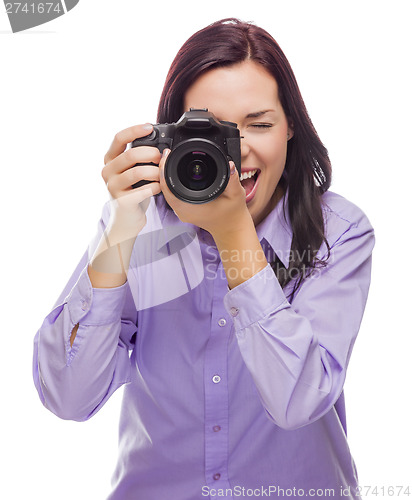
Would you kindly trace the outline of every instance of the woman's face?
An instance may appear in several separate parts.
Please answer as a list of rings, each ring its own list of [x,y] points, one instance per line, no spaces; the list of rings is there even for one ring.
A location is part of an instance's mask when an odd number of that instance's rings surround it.
[[[237,123],[241,136],[241,182],[246,192],[246,202],[255,225],[259,224],[272,210],[283,194],[278,183],[285,166],[288,140],[293,134],[278,97],[278,88],[276,80],[259,64],[249,60],[229,67],[212,69],[197,79],[186,92],[184,102],[185,112],[192,108],[206,108],[219,119]]]

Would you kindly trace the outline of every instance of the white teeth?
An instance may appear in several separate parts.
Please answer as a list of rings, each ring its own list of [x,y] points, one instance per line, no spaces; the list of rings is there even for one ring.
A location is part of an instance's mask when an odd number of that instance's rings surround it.
[[[249,178],[253,176],[257,173],[257,169],[246,172],[243,172],[240,177],[240,181],[245,180],[243,179]]]

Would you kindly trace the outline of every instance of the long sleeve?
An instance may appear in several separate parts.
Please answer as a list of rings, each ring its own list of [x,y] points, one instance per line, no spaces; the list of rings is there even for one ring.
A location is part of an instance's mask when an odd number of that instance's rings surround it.
[[[89,418],[98,411],[116,389],[130,380],[129,350],[132,338],[136,331],[136,311],[128,284],[112,289],[93,289],[88,276],[87,269],[89,258],[103,231],[108,217],[107,205],[103,212],[96,238],[82,258],[53,309],[45,319],[34,339],[33,374],[34,382],[42,402],[47,408],[61,418],[81,421]],[[77,322],[79,326],[72,348],[70,344],[70,335]]]
[[[273,272],[269,266],[244,283],[228,292],[224,300],[227,311],[232,315],[239,347],[244,360],[253,378],[263,404],[271,419],[283,429],[296,429],[317,420],[330,410],[341,394],[352,348],[360,327],[369,289],[371,269],[371,254],[374,244],[374,232],[367,218],[361,213],[354,222],[344,221],[346,227],[330,241],[331,253],[326,267],[318,269],[313,276],[307,278],[290,304],[286,298]]]

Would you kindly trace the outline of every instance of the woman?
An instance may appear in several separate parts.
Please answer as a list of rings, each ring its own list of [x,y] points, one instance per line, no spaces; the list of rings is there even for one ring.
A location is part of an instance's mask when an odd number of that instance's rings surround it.
[[[106,156],[102,174],[111,196],[111,203],[105,206],[96,243],[86,253],[54,308],[35,337],[34,380],[44,405],[63,419],[86,420],[96,413],[116,389],[126,383],[120,423],[120,451],[110,499],[197,499],[216,496],[332,496],[343,499],[357,496],[357,472],[347,444],[343,385],[350,354],[361,322],[369,287],[374,231],[361,209],[330,191],[331,170],[328,156],[309,118],[289,63],[273,38],[259,27],[231,19],[217,22],[193,35],[182,47],[171,66],[159,104],[158,123],[174,123],[185,110],[206,108],[219,119],[237,123],[241,133],[241,177],[231,161],[231,176],[224,193],[209,203],[196,205],[176,199],[165,184],[164,169],[169,151],[147,146],[126,149],[128,143],[153,131],[151,125],[134,126],[117,134]],[[142,180],[152,181],[137,189],[130,187]]]

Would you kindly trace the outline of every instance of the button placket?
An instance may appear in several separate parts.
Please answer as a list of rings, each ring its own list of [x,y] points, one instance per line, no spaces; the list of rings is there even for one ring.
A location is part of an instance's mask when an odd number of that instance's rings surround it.
[[[205,399],[205,471],[208,485],[212,485],[218,479],[221,487],[230,486],[227,481],[228,445],[228,379],[227,375],[228,347],[232,324],[228,320],[228,314],[224,307],[223,298],[227,292],[227,283],[224,278],[214,278],[213,287],[212,311],[210,336],[207,345],[205,356],[205,377],[204,381]],[[222,271],[220,262],[217,271],[217,276],[220,276]]]

